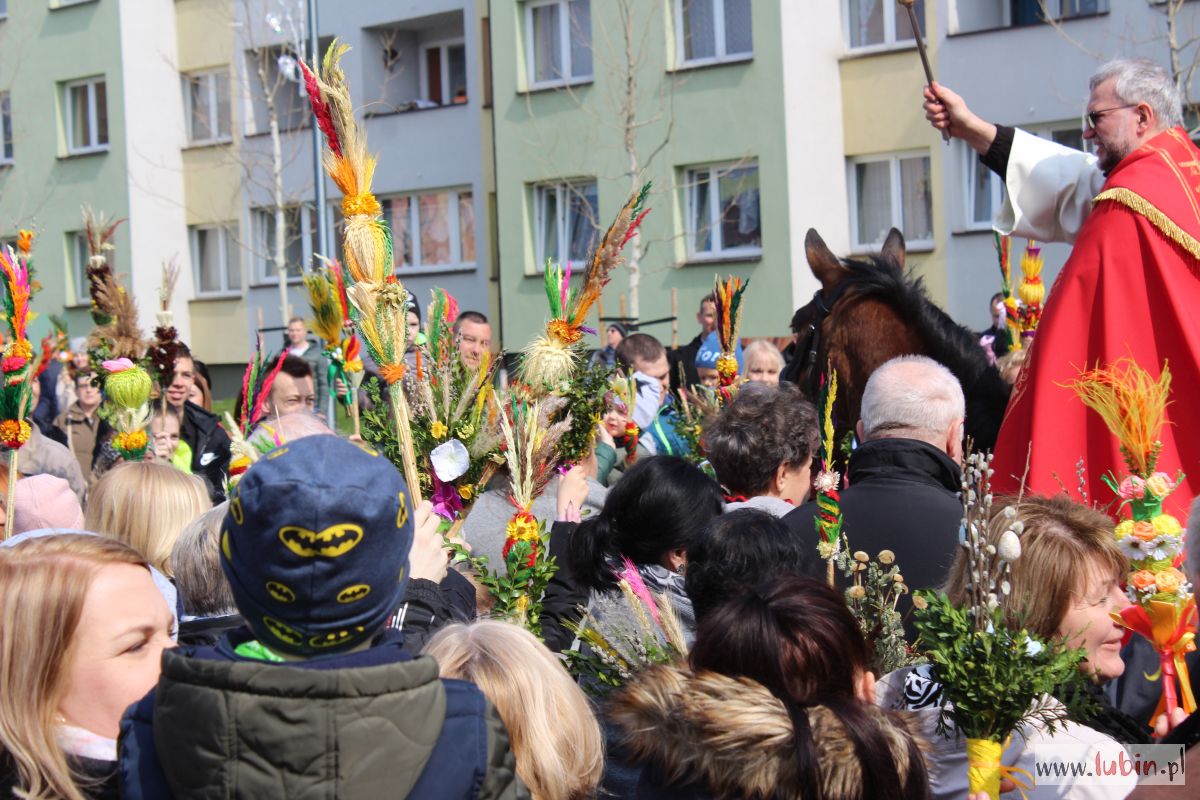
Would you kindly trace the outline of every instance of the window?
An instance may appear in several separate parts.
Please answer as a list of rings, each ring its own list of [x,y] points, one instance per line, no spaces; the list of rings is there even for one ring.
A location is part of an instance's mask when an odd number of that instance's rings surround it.
[[[534,195],[535,209],[535,261],[538,271],[543,270],[549,261],[565,266],[567,262],[585,262],[589,256],[597,234],[598,189],[596,181],[579,181],[540,185],[535,187]]]
[[[752,57],[751,10],[751,0],[675,0],[676,37],[680,45],[680,62],[687,65],[705,64],[733,60],[743,60]]]
[[[86,305],[90,299],[88,282],[86,276],[86,271],[90,253],[85,232],[70,232],[65,235],[69,266],[75,305]]]
[[[264,133],[270,129],[272,105],[280,131],[289,131],[308,127],[311,123],[311,107],[305,94],[302,74],[295,56],[289,48],[276,47],[251,50],[246,53],[246,72],[250,94],[250,130],[254,133]],[[327,42],[321,41],[321,48],[327,47]]]
[[[195,144],[228,141],[231,136],[231,110],[229,73],[225,70],[183,74],[182,79],[184,105],[190,143]]]
[[[238,255],[233,251],[234,229],[230,226],[190,226],[189,235],[197,296],[237,293],[241,287],[241,273]]]
[[[933,247],[930,157],[924,152],[855,158],[851,160],[849,174],[852,248],[865,249],[881,244],[892,227],[900,229],[909,247]]]
[[[7,0],[0,0],[0,20],[7,19]]]
[[[912,42],[914,38],[907,12],[894,0],[843,0],[844,23],[850,48],[882,48]],[[925,0],[916,0],[913,9],[923,36],[925,32]]]
[[[14,160],[13,137],[13,131],[10,94],[4,91],[0,96],[0,164],[11,164]]]
[[[303,267],[309,265],[317,248],[317,234],[314,209],[304,204],[284,207],[284,256],[289,281],[296,281],[301,278]],[[257,267],[255,275],[259,283],[278,282],[278,275],[274,261],[276,227],[275,212],[273,208],[252,209],[253,241]]]
[[[533,88],[587,81],[592,78],[593,64],[591,46],[590,0],[532,0],[526,4],[526,45],[529,83]]]
[[[756,256],[761,253],[761,230],[759,176],[757,164],[752,162],[687,169],[686,173],[688,258],[719,258]]]
[[[1003,182],[1000,177],[981,163],[975,151],[964,145],[966,184],[965,228],[975,230],[990,230],[992,222],[1002,203]],[[1083,140],[1081,126],[1074,123],[1058,123],[1026,129],[1031,133],[1071,148],[1091,152],[1091,142]]]
[[[476,260],[476,243],[473,193],[469,190],[447,190],[378,197],[384,219],[392,232],[394,267],[398,272],[422,270],[433,271],[474,267]],[[334,205],[335,230],[340,230],[342,222],[339,206]],[[340,236],[336,236],[338,253],[342,257]]]
[[[949,20],[952,34],[984,30],[1042,24],[1047,19],[1063,20],[1100,14],[1109,12],[1109,0],[955,0],[952,6]]]
[[[463,104],[468,101],[465,47],[462,42],[444,44],[433,44],[423,48],[422,79],[424,98],[437,105]]]
[[[102,77],[65,84],[64,88],[65,122],[67,149],[68,154],[78,154],[105,151],[108,145],[108,127],[106,101],[106,83]]]

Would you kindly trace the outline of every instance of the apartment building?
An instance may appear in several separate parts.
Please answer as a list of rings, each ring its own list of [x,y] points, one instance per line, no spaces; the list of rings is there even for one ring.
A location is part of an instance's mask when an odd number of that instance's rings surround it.
[[[582,267],[592,245],[640,180],[652,180],[651,207],[639,244],[638,286],[631,286],[629,270],[618,270],[603,298],[605,316],[617,316],[621,307],[643,321],[670,318],[672,289],[677,291],[682,342],[694,335],[692,319],[700,298],[711,291],[715,274],[737,274],[749,279],[752,311],[743,321],[745,335],[783,335],[799,298],[810,296],[815,286],[803,258],[804,228],[811,225],[827,232],[835,243],[844,239],[844,179],[841,173],[840,112],[832,44],[837,42],[837,12],[779,0],[591,0],[492,1],[489,17],[500,265],[500,309],[504,344],[519,347],[539,328],[547,314],[541,279],[548,261]],[[667,342],[672,332],[666,322],[644,328]]]

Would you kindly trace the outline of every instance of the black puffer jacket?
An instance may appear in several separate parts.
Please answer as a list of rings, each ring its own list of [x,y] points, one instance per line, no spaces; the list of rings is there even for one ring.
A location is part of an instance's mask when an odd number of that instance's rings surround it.
[[[939,449],[924,442],[908,439],[880,439],[866,442],[852,453],[847,470],[849,486],[840,496],[846,536],[852,551],[865,551],[874,558],[882,549],[891,549],[910,589],[941,587],[955,558],[963,510],[960,499],[961,471],[958,465]],[[783,517],[784,524],[816,552],[817,536],[814,525],[817,505],[810,501]],[[911,594],[902,598],[900,611],[907,616]],[[816,558],[813,563],[823,571],[824,564]]]
[[[207,481],[211,498],[214,504],[225,501],[224,485],[229,467],[231,456],[229,437],[221,426],[217,416],[188,401],[185,405],[184,420],[180,438],[190,446],[193,458],[191,468],[193,473],[202,477]]]

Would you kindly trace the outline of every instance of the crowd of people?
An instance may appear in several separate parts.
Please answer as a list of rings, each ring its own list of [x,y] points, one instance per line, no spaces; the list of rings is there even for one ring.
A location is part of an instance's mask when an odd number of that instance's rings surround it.
[[[291,320],[254,445],[262,455],[231,485],[231,432],[214,416],[208,371],[183,347],[154,401],[146,460],[126,463],[114,450],[84,343],[73,343],[68,360],[39,377],[34,432],[0,553],[0,796],[30,798],[340,797],[487,798],[720,798],[849,800],[970,797],[963,736],[945,724],[939,686],[927,663],[875,675],[873,640],[847,603],[848,577],[830,583],[819,547],[815,473],[823,441],[820,412],[786,376],[787,360],[772,341],[750,341],[735,354],[742,382],[704,420],[697,446],[687,435],[688,398],[712,397],[722,379],[715,296],[699,301],[696,339],[670,351],[656,337],[620,322],[609,325],[591,362],[612,371],[586,455],[563,469],[529,511],[547,525],[554,566],[532,627],[493,616],[489,591],[463,550],[503,563],[510,508],[500,475],[452,532],[382,451],[327,427],[316,406],[354,390],[332,374],[302,318]],[[1057,492],[1025,491],[996,499],[986,533],[994,549],[1019,522],[1022,556],[1013,562],[1004,608],[1034,635],[1079,650],[1088,703],[1075,702],[1073,683],[1047,692],[1059,724],[1027,723],[1002,754],[1012,776],[1052,757],[1086,760],[1107,747],[1178,743],[1195,769],[1200,716],[1157,713],[1159,685],[1147,679],[1144,641],[1129,641],[1111,615],[1130,604],[1123,587],[1130,556],[1116,544],[1111,516]],[[839,506],[850,547],[904,569],[897,604],[914,655],[922,649],[912,627],[913,589],[940,589],[962,602],[974,568],[962,544],[965,391],[951,370],[926,355],[904,355],[885,362],[866,381]],[[1179,787],[1140,787],[1133,775],[1122,781],[1003,786],[1034,798],[1172,798]],[[454,322],[457,369],[478,369],[493,348],[487,316],[466,310]],[[614,662],[587,627],[596,621],[659,632],[623,642],[636,658]],[[935,86],[926,99],[932,122],[957,134],[973,119],[956,96]],[[1185,569],[1200,580],[1200,517],[1189,518]],[[997,357],[1001,320],[980,341]],[[585,661],[608,669],[585,674],[568,667]],[[1115,112],[1093,108],[1090,131]],[[985,157],[1005,135],[992,129]]]

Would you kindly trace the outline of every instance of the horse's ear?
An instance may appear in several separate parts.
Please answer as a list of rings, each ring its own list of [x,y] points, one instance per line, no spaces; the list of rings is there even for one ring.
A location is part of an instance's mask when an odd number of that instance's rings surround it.
[[[806,256],[812,272],[821,284],[823,291],[830,291],[841,281],[847,271],[840,261],[829,249],[823,240],[815,230],[810,228],[807,232],[805,240],[805,246]]]
[[[889,232],[881,250],[881,256],[897,264],[902,272],[905,267],[906,250],[904,238],[901,232],[897,229],[893,227]]]

